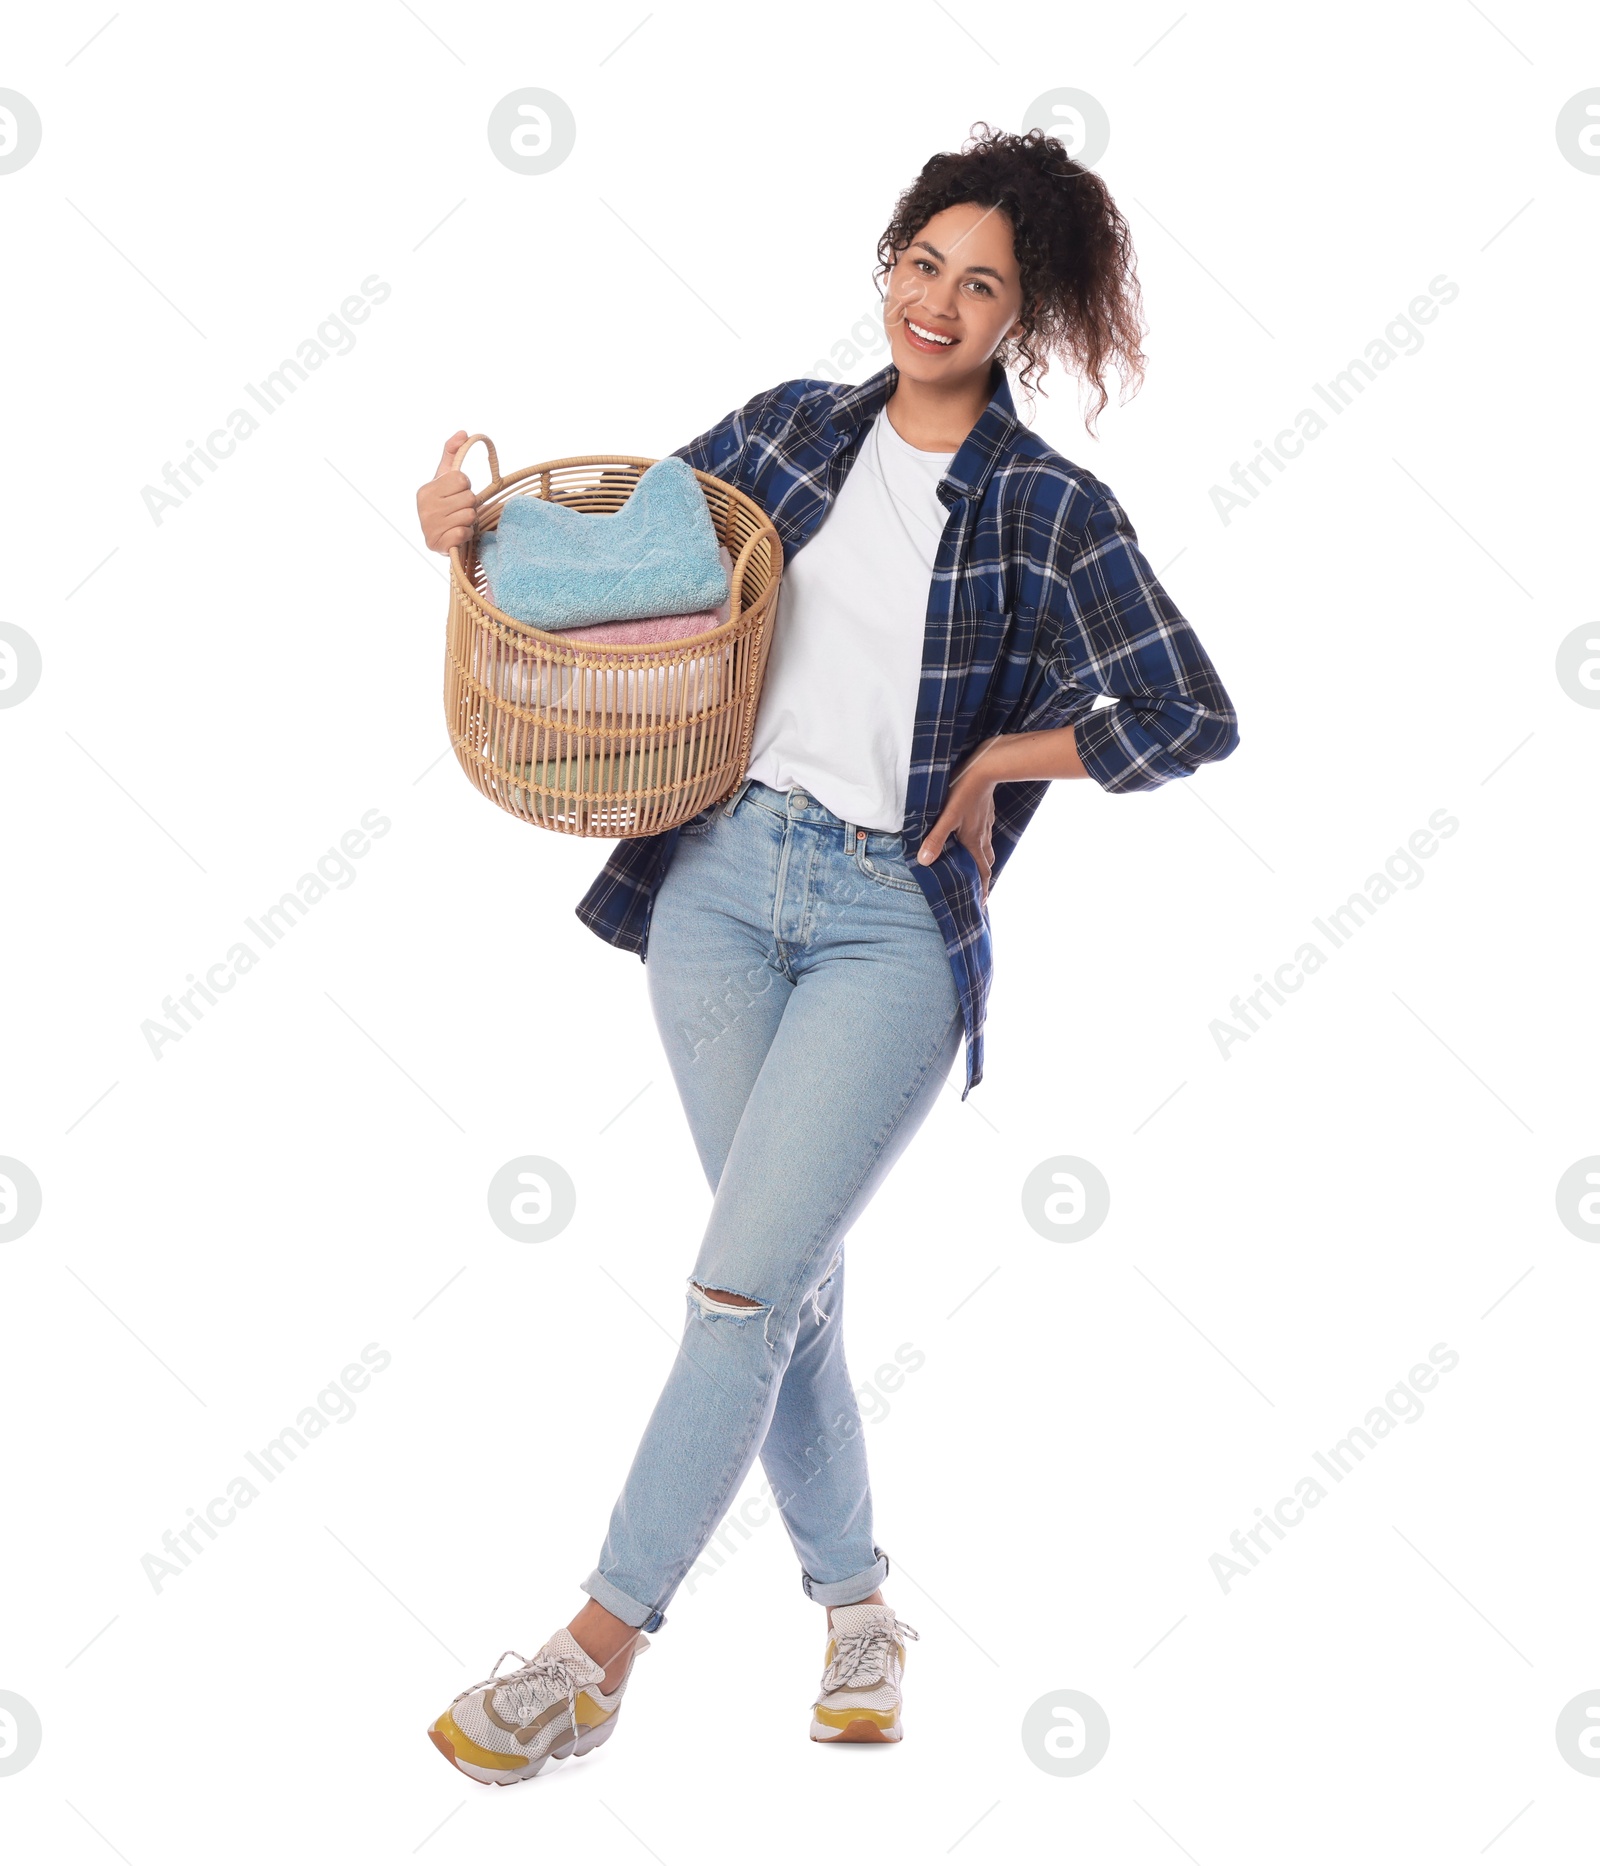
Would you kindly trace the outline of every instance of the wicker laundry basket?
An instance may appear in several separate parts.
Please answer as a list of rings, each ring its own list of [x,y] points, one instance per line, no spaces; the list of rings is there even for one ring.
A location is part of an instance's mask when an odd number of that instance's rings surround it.
[[[730,485],[696,470],[719,538],[734,560],[729,618],[717,628],[678,640],[640,645],[581,642],[517,621],[491,605],[474,539],[452,551],[445,684],[446,719],[458,761],[479,791],[512,815],[543,828],[586,837],[631,838],[668,830],[732,793],[747,769],[756,711],[777,605],[783,551],[774,526],[756,503]],[[476,434],[457,452],[456,467],[479,440],[486,446],[492,479],[477,499],[477,536],[494,529],[508,498],[535,495],[590,513],[620,508],[651,461],[642,457],[584,456],[550,461],[501,478],[494,444]]]

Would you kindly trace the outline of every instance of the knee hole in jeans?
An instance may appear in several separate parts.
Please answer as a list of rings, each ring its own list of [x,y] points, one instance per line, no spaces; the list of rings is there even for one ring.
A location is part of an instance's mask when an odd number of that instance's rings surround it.
[[[709,1289],[691,1281],[689,1287],[699,1303],[703,1314],[709,1315],[731,1311],[755,1312],[763,1306],[750,1297],[718,1289]]]

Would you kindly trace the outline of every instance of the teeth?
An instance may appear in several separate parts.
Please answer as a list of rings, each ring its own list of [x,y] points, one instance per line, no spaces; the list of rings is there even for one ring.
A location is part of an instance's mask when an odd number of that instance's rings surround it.
[[[948,346],[954,339],[947,337],[941,336],[918,325],[908,319],[908,327],[921,338]]]

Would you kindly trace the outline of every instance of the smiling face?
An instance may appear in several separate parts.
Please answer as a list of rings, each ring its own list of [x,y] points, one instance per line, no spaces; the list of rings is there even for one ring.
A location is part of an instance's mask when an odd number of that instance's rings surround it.
[[[964,203],[943,210],[928,221],[899,254],[887,280],[884,314],[892,359],[903,377],[931,386],[951,386],[981,371],[986,379],[992,356],[1008,336],[1020,335],[1021,286],[1011,222],[1003,210]]]

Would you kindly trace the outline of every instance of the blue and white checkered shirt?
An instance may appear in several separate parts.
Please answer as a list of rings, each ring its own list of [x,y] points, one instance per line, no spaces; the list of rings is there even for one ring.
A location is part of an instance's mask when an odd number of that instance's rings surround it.
[[[989,736],[1075,726],[1077,751],[1088,773],[1108,792],[1147,790],[1229,754],[1239,742],[1235,713],[1206,651],[1149,566],[1126,514],[1106,484],[1057,453],[1018,421],[1004,372],[996,368],[992,396],[936,490],[950,514],[932,572],[903,831],[914,872],[940,925],[963,1007],[966,1041],[965,1095],[982,1079],[983,1021],[992,972],[991,932],[976,859],[953,835],[933,864],[918,864],[913,855],[945,804],[952,769]],[[891,364],[859,386],[800,378],[763,391],[676,454],[746,493],[769,514],[788,557],[803,547],[824,521],[872,421],[894,390],[898,372]],[[575,911],[586,926],[611,943],[645,957],[653,893],[671,861],[678,831],[620,841]],[[996,787],[991,888],[1045,793],[1048,781],[1003,782]]]

